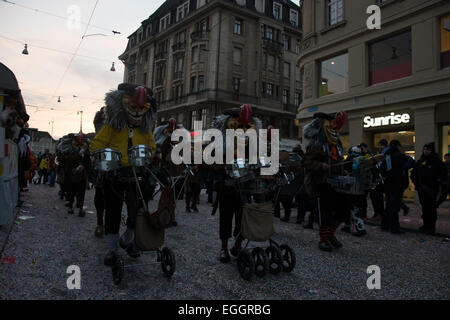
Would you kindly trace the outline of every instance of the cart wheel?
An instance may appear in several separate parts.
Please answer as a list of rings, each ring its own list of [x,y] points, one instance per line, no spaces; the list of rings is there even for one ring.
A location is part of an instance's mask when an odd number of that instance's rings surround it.
[[[112,267],[112,274],[114,283],[117,285],[122,281],[124,274],[124,263],[122,259],[118,257],[115,263]]]
[[[278,247],[271,245],[266,250],[266,254],[268,258],[268,262],[269,264],[268,268],[270,273],[275,275],[280,273],[282,269],[283,262],[280,249]]]
[[[161,254],[161,264],[162,270],[165,276],[167,277],[171,277],[175,271],[176,263],[174,253],[168,248],[166,247],[162,249]]]
[[[242,278],[248,281],[251,279],[253,271],[255,270],[255,263],[253,257],[253,256],[248,249],[244,249],[240,251],[240,252],[237,259],[238,270]]]
[[[284,272],[290,272],[295,268],[296,262],[296,257],[294,252],[292,248],[287,245],[284,244],[280,246],[280,248],[282,259],[282,267]]]
[[[263,248],[257,247],[252,250],[252,256],[254,261],[255,267],[255,273],[257,276],[263,278],[266,273],[268,269],[268,259],[266,253]]]

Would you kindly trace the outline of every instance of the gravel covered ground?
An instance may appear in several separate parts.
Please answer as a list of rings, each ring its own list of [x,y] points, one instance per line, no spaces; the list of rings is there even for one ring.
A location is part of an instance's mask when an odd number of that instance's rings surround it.
[[[331,253],[320,252],[317,247],[318,231],[306,230],[297,224],[281,222],[277,218],[275,224],[276,235],[272,238],[281,243],[286,243],[295,250],[297,261],[294,271],[276,276],[269,274],[262,278],[253,277],[250,283],[240,278],[235,261],[229,264],[221,264],[218,259],[220,244],[218,237],[218,215],[210,216],[211,209],[203,195],[199,213],[185,213],[183,201],[178,202],[177,216],[178,226],[167,230],[165,244],[175,252],[177,265],[176,272],[170,280],[164,277],[159,264],[125,269],[125,279],[117,286],[112,283],[111,269],[102,264],[106,248],[105,240],[93,237],[96,221],[92,190],[87,192],[86,207],[88,212],[83,219],[76,214],[68,215],[63,201],[58,199],[57,189],[42,185],[33,185],[23,196],[25,203],[16,220],[2,256],[0,267],[0,299],[243,299],[446,299],[450,299],[450,244],[439,237],[426,236],[416,233],[397,235],[383,232],[374,226],[367,226],[368,235],[361,239],[338,231],[338,238],[344,243],[344,247]],[[381,290],[369,290],[366,285],[368,275],[366,271],[369,265],[378,265],[381,270]],[[66,271],[69,265],[78,265],[81,270],[81,290],[68,290],[66,284],[69,275]],[[154,260],[154,254],[139,258],[140,262]],[[33,216],[28,220],[20,220],[24,216]],[[123,253],[126,262],[133,262]]]

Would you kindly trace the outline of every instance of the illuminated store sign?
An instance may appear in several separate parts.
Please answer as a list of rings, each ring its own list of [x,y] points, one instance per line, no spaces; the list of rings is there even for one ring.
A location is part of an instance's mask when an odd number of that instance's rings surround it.
[[[393,111],[389,116],[379,117],[373,118],[369,116],[364,117],[364,128],[378,127],[385,126],[393,125],[406,124],[410,123],[411,119],[411,117],[408,113],[402,114],[395,114]]]

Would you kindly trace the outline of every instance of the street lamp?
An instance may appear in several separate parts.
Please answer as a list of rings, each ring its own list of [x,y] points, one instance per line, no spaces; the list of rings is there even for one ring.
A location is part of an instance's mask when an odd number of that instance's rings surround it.
[[[112,66],[110,70],[110,71],[115,72],[116,70],[115,69],[114,62],[112,62]]]
[[[23,49],[22,54],[26,55],[30,54],[29,53],[27,49],[27,44],[24,45],[24,51]]]
[[[77,115],[81,114],[80,127],[80,133],[82,133],[82,120],[83,110],[79,110],[81,111],[77,111]]]

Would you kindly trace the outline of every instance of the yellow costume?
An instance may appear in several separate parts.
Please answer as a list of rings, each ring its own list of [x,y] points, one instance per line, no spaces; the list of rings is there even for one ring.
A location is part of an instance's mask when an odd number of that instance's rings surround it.
[[[130,166],[128,155],[128,144],[129,128],[127,127],[122,130],[115,129],[109,125],[105,124],[92,141],[90,145],[90,151],[91,153],[98,150],[106,148],[110,148],[115,149],[121,152],[122,156],[121,163],[122,167],[126,167]],[[141,145],[145,145],[152,148],[152,155],[156,154],[156,147],[153,135],[151,130],[144,134],[138,129],[136,128],[133,133],[132,142],[132,146]]]

